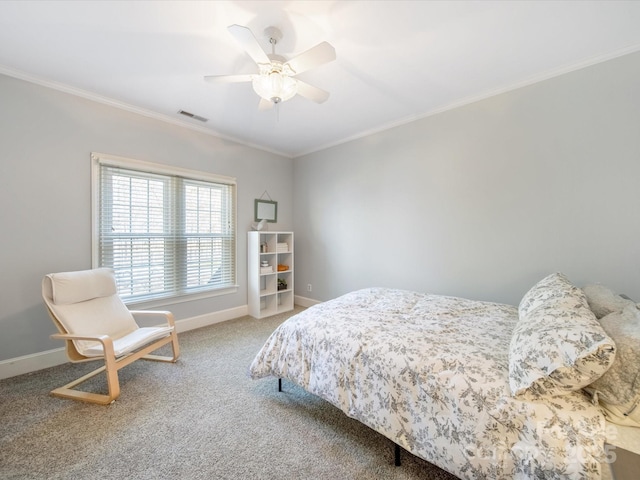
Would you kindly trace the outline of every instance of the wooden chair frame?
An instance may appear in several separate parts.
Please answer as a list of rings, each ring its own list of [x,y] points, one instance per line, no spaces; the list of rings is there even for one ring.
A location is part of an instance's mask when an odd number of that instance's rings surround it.
[[[69,334],[58,320],[53,312],[47,306],[47,311],[60,333],[51,335],[53,339],[65,340],[67,356],[72,363],[79,363],[103,359],[106,364],[74,381],[53,390],[51,394],[58,397],[84,401],[104,405],[112,404],[120,396],[120,386],[117,372],[124,367],[139,359],[176,363],[180,352],[173,313],[166,311],[152,311],[140,310],[131,312],[134,317],[151,316],[161,315],[165,317],[168,325],[173,328],[170,334],[134,351],[116,358],[114,351],[113,339],[106,335],[96,336],[85,336]],[[102,372],[106,372],[108,395],[81,391],[74,388]],[[79,353],[72,340],[89,340],[98,341],[103,345],[104,357],[87,357]],[[173,356],[154,355],[150,353],[169,343],[172,343]]]

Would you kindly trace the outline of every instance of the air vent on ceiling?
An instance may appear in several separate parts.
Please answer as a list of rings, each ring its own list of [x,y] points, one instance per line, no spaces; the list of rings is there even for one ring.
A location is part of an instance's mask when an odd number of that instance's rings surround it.
[[[208,119],[198,115],[193,114],[193,113],[182,110],[179,110],[178,113],[180,114],[191,118],[202,122],[206,122],[209,120]]]

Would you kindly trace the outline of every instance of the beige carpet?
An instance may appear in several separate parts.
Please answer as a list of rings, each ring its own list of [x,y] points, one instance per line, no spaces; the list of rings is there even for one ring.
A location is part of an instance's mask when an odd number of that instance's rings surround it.
[[[246,373],[249,364],[270,333],[287,315],[258,320],[247,317],[180,334],[182,356],[176,364],[139,361],[120,371],[122,394],[114,404],[106,407],[50,397],[49,391],[80,376],[93,368],[95,364],[64,365],[0,381],[0,479],[328,479],[451,480],[455,477],[403,451],[401,467],[395,467],[392,442],[347,416],[326,402],[285,381],[284,392],[278,393],[276,379],[250,380]],[[104,391],[104,382],[101,376],[90,386]]]

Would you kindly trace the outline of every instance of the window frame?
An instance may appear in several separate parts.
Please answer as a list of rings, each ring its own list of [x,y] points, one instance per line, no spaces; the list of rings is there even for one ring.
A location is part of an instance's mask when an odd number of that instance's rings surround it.
[[[155,298],[141,299],[124,299],[126,305],[143,305],[149,307],[173,304],[234,293],[238,291],[238,265],[237,246],[238,238],[237,215],[237,185],[236,178],[232,177],[140,160],[100,153],[91,152],[91,213],[92,235],[91,245],[92,255],[92,268],[100,268],[100,231],[102,195],[101,186],[101,166],[107,166],[132,170],[152,174],[176,177],[197,182],[207,182],[223,184],[231,186],[233,229],[233,269],[234,284],[220,288],[204,289],[194,292],[179,293],[175,292],[169,295]]]

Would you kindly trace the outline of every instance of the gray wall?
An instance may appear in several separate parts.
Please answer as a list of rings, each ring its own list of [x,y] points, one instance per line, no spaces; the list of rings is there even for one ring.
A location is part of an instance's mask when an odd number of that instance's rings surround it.
[[[577,285],[599,281],[640,301],[640,52],[570,73],[294,160],[294,222],[296,230],[296,293],[323,301],[359,287],[385,286],[517,304],[525,291],[549,272],[562,271]],[[307,284],[313,284],[313,292],[306,292]]]
[[[54,328],[41,302],[40,283],[43,275],[52,272],[91,268],[90,152],[95,151],[236,177],[238,206],[238,291],[234,294],[166,306],[180,319],[246,305],[246,234],[253,219],[253,200],[267,190],[272,198],[278,201],[278,224],[270,224],[270,229],[292,230],[292,160],[140,115],[9,77],[0,75],[0,267],[0,361],[61,347],[63,343],[48,339]]]
[[[640,53],[636,53],[293,160],[15,79],[0,75],[0,267],[0,361],[62,346],[47,337],[54,331],[40,300],[40,280],[48,272],[91,268],[90,203],[90,151],[95,151],[234,176],[238,178],[238,294],[167,306],[181,319],[246,305],[246,234],[253,215],[253,200],[266,189],[278,203],[279,223],[269,228],[296,231],[296,295],[325,300],[357,288],[378,285],[513,303],[536,281],[552,271],[563,271],[577,284],[600,282],[640,300],[640,253],[637,238],[640,230],[640,88]]]

